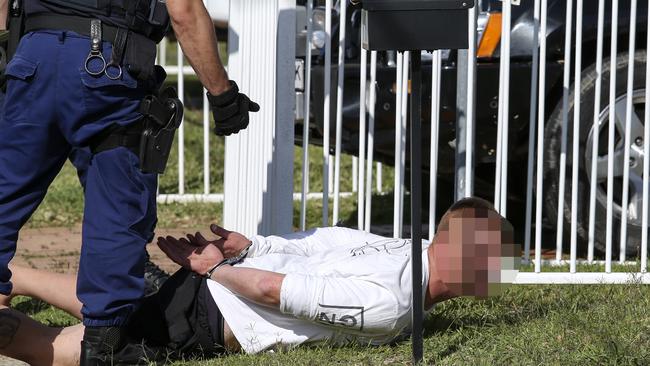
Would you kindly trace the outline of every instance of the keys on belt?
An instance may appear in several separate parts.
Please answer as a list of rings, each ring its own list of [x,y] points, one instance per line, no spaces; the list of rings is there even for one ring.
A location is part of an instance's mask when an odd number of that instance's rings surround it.
[[[86,72],[93,76],[99,76],[103,74],[112,80],[118,80],[122,77],[121,55],[128,31],[124,30],[118,31],[112,54],[111,60],[107,63],[102,53],[102,26],[101,21],[97,19],[91,20],[90,32],[91,48],[84,65]],[[116,57],[118,54],[120,57]]]

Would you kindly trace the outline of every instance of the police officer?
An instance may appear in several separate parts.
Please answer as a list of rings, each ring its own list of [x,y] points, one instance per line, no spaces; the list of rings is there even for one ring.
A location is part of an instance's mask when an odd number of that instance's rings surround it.
[[[5,71],[8,79],[6,102],[0,123],[0,293],[8,294],[11,290],[10,273],[6,266],[14,254],[18,232],[39,204],[72,149],[90,147],[94,154],[87,168],[81,255],[77,289],[86,328],[82,345],[81,365],[100,365],[113,363],[113,357],[134,361],[148,356],[146,347],[135,351],[125,338],[124,326],[143,294],[144,246],[151,239],[155,222],[157,175],[142,168],[140,151],[131,137],[143,131],[141,101],[160,87],[165,76],[154,65],[156,43],[164,36],[170,21],[186,55],[206,89],[215,119],[215,133],[222,135],[236,133],[247,126],[249,112],[260,108],[237,89],[220,62],[212,22],[201,0],[130,0],[24,0],[23,4],[12,4],[12,8],[25,16],[25,33]]]

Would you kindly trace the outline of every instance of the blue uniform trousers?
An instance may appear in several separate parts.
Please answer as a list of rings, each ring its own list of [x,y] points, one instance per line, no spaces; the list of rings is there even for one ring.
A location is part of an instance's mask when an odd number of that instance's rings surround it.
[[[140,172],[138,156],[122,147],[89,156],[85,147],[97,133],[112,125],[127,125],[138,121],[142,117],[138,110],[140,100],[157,86],[155,82],[140,83],[126,73],[118,80],[111,80],[104,75],[91,77],[83,68],[90,48],[90,40],[73,32],[39,31],[24,36],[13,59],[7,67],[8,87],[0,128],[0,294],[11,292],[10,273],[6,266],[14,254],[19,231],[42,200],[50,184],[72,151],[71,159],[80,169],[80,179],[85,186],[85,202],[77,292],[83,306],[84,324],[88,326],[123,325],[142,296],[144,288],[143,274],[146,243],[152,239],[155,222],[157,175]],[[103,55],[109,61],[111,53],[110,43],[103,43]]]

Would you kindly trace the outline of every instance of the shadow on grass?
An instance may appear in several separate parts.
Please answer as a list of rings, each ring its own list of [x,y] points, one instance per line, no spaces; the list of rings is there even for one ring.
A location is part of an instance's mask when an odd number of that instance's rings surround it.
[[[50,305],[40,300],[26,297],[20,297],[13,301],[12,307],[17,310],[27,315],[33,315],[50,308]]]

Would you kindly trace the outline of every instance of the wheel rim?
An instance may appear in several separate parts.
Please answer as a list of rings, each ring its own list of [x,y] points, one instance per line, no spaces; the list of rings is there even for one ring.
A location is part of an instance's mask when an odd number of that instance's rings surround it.
[[[628,213],[628,225],[641,226],[642,195],[643,191],[644,127],[645,89],[634,90],[632,97],[633,104],[632,111],[630,143],[629,196],[627,207]],[[615,133],[614,168],[613,214],[617,217],[621,217],[622,207],[622,191],[624,167],[624,157],[626,105],[627,93],[617,98],[615,104]],[[599,142],[598,140],[596,200],[604,209],[607,204],[607,167],[609,162],[608,145],[609,105],[600,112],[598,126]],[[587,176],[590,183],[592,179],[592,156],[594,133],[593,125],[588,134],[585,151],[585,157]]]

